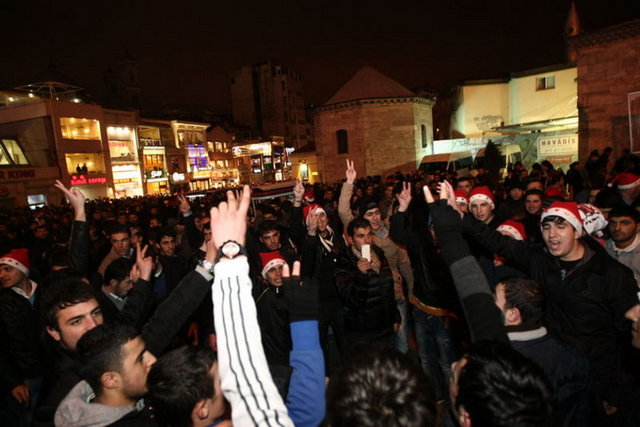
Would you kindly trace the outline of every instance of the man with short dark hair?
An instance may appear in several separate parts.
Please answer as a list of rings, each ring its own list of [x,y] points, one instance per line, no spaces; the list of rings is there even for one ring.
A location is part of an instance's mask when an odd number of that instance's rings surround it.
[[[334,427],[369,425],[409,427],[416,426],[436,426],[436,404],[429,378],[413,361],[401,353],[374,346],[361,344],[345,359],[338,372],[330,381],[327,392],[327,425]]]
[[[77,383],[60,404],[55,415],[55,425],[75,427],[101,425],[126,425],[153,426],[157,425],[151,410],[142,399],[147,392],[147,375],[156,358],[145,348],[145,344],[134,328],[122,324],[116,323],[112,325],[100,325],[84,334],[78,342],[77,350],[81,375],[84,381]]]
[[[606,250],[612,257],[628,267],[633,271],[636,282],[640,287],[640,213],[634,208],[627,206],[620,206],[612,209],[609,214],[608,221],[608,227],[610,239],[606,241]]]
[[[134,252],[130,242],[131,238],[129,227],[127,225],[119,224],[115,224],[109,232],[109,239],[111,243],[111,249],[102,261],[97,271],[103,276],[108,265],[114,260],[120,257],[131,258]]]
[[[347,228],[348,239],[350,244],[346,251],[339,257],[336,269],[336,286],[343,301],[345,310],[344,323],[348,344],[352,345],[359,342],[374,342],[387,346],[391,346],[394,331],[400,320],[396,307],[393,289],[393,279],[389,265],[382,250],[373,244],[373,234],[370,223],[365,219],[357,218],[350,222]],[[370,259],[365,258],[362,251],[366,244],[370,249]]]
[[[586,356],[591,363],[596,399],[599,403],[592,408],[604,420],[619,409],[623,412],[633,406],[628,400],[632,387],[632,377],[621,361],[623,350],[617,337],[628,334],[629,326],[624,317],[626,311],[638,302],[636,283],[630,270],[607,255],[601,246],[587,238],[583,238],[583,224],[576,202],[554,202],[543,212],[541,225],[543,238],[547,251],[542,252],[521,242],[506,237],[489,229],[481,223],[465,218],[465,231],[480,241],[482,245],[504,257],[516,260],[528,268],[530,276],[543,285],[548,296],[548,305],[545,318],[545,325],[551,332]],[[604,413],[604,402],[614,408]]]
[[[563,420],[563,425],[588,425],[589,407],[589,392],[590,384],[589,365],[586,359],[578,354],[570,347],[548,334],[546,328],[542,326],[545,302],[544,290],[538,283],[530,279],[513,277],[502,281],[496,286],[494,295],[496,304],[503,314],[504,323],[511,343],[514,348],[538,364],[552,382],[557,393],[558,409],[557,419]]]
[[[473,187],[473,179],[469,177],[461,177],[457,179],[456,188],[458,190],[463,190],[468,198],[470,195],[472,191]]]
[[[357,174],[352,161],[347,160],[347,168],[345,172],[346,180],[343,184],[340,195],[338,209],[341,220],[345,229],[354,218],[363,218],[369,222],[373,235],[372,243],[383,251],[384,255],[388,262],[394,282],[394,296],[401,319],[401,324],[396,333],[394,344],[399,351],[406,353],[408,349],[408,316],[407,312],[408,308],[403,285],[403,279],[407,286],[409,299],[413,294],[414,277],[407,251],[396,244],[389,236],[389,229],[383,221],[383,217],[376,201],[370,198],[363,198],[357,203],[355,216],[350,208],[349,204],[353,191],[354,184]]]
[[[132,270],[135,263],[133,260],[125,258],[118,258],[111,263],[107,268],[105,272],[104,282],[101,288],[101,293],[97,293],[97,298],[101,306],[104,318],[108,321],[113,320],[117,317],[117,313],[122,310],[126,302],[127,296],[132,289],[135,283],[132,276]]]
[[[208,348],[203,347],[183,346],[163,356],[152,366],[147,379],[150,400],[155,407],[155,411],[160,421],[173,426],[209,426],[224,414],[225,402],[221,389],[216,354]]]
[[[176,255],[176,233],[173,228],[167,227],[159,231],[157,242],[155,242],[155,249],[159,252],[158,263],[155,274],[155,288],[162,282],[163,291],[159,297],[160,301],[167,297],[188,272],[188,261]]]
[[[498,341],[483,341],[473,345],[467,354],[453,366],[452,391],[453,409],[460,426],[464,427],[481,426],[504,427],[516,426],[523,427],[553,426],[553,390],[539,366],[506,344]]]

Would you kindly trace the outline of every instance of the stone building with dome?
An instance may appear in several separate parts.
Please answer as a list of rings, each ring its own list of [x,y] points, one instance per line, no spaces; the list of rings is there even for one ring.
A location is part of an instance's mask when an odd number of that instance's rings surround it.
[[[333,182],[343,178],[347,159],[353,160],[359,176],[387,175],[398,170],[405,172],[414,171],[424,155],[432,154],[433,146],[433,131],[432,108],[435,102],[434,98],[418,95],[384,74],[369,66],[364,66],[348,81],[321,107],[317,108],[314,121],[318,170],[323,182]]]

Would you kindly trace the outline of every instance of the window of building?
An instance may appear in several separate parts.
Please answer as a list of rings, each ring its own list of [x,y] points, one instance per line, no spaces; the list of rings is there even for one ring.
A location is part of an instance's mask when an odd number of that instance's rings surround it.
[[[114,126],[107,127],[108,143],[111,158],[113,162],[131,162],[137,160],[137,150],[135,142],[135,133],[134,129],[128,127]]]
[[[99,121],[95,120],[69,117],[60,117],[60,124],[63,138],[67,139],[84,140],[101,140]]]
[[[0,166],[8,166],[25,165],[29,165],[29,162],[25,156],[23,151],[18,143],[16,139],[10,138],[2,138],[0,145]]]
[[[71,175],[79,174],[88,175],[103,175],[105,171],[102,153],[65,153],[65,159],[68,173]]]
[[[426,148],[428,144],[427,136],[427,132],[426,127],[423,123],[421,126],[421,144],[422,148]]]
[[[337,143],[338,154],[344,154],[349,152],[348,143],[348,134],[347,130],[341,129],[336,131]]]
[[[552,75],[550,76],[540,77],[536,78],[536,89],[537,91],[550,89],[554,89],[555,87],[555,77],[556,76]]]

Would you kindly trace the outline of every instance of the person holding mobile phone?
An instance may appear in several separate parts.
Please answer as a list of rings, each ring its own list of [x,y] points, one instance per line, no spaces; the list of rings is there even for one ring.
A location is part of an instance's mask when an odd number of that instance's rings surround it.
[[[390,348],[393,344],[394,333],[400,322],[400,314],[396,307],[394,292],[394,282],[391,270],[383,251],[373,244],[373,233],[369,221],[362,218],[357,218],[348,223],[347,230],[349,247],[339,256],[336,269],[336,285],[343,302],[345,310],[344,317],[344,326],[349,348],[360,342],[372,342]]]

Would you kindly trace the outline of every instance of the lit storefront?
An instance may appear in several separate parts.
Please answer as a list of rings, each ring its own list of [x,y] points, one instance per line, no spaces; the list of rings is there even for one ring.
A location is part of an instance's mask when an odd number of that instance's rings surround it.
[[[210,141],[207,143],[209,154],[209,162],[211,166],[211,175],[212,183],[214,188],[223,188],[229,186],[234,186],[238,185],[240,181],[239,172],[235,165],[232,152],[232,143],[228,141]],[[232,137],[229,133],[228,138]]]
[[[65,156],[67,171],[70,177],[70,185],[80,187],[84,195],[89,199],[103,198],[108,196],[108,185],[102,153],[66,153]]]
[[[144,178],[146,185],[146,194],[153,194],[170,193],[169,180],[166,162],[166,157],[165,148],[162,144],[160,136],[160,129],[156,127],[146,126],[140,126],[138,129],[138,136],[140,144],[142,148],[142,159]]]
[[[198,145],[188,144],[187,149],[189,169],[191,172],[191,178],[189,186],[191,191],[202,191],[212,188],[211,175],[211,168],[209,161],[208,153],[204,145]]]
[[[276,182],[289,179],[291,168],[291,163],[289,159],[287,150],[282,141],[267,141],[236,146],[233,149],[233,156],[239,171],[241,181],[253,183],[272,182]]]
[[[109,151],[112,165],[114,192],[114,197],[130,197],[143,195],[143,190],[135,139],[135,130],[129,127],[123,126],[109,126],[107,130]]]

